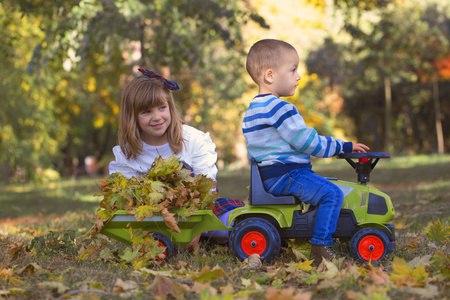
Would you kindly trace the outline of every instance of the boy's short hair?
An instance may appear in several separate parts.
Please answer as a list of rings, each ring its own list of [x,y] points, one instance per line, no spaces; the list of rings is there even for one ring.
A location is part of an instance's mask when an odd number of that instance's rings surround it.
[[[247,56],[246,67],[247,71],[255,83],[259,83],[262,72],[268,68],[272,68],[279,64],[281,56],[280,53],[283,50],[296,50],[291,44],[280,40],[272,39],[264,39],[257,42],[251,47]]]

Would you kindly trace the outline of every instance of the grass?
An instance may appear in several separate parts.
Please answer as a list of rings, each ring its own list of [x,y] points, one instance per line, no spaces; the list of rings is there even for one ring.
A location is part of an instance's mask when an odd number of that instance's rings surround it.
[[[425,297],[432,299],[448,299],[450,288],[448,254],[447,245],[427,238],[427,226],[440,219],[444,233],[450,222],[450,155],[438,156],[421,156],[397,157],[380,161],[371,176],[370,184],[379,188],[391,196],[396,210],[396,215],[393,221],[396,228],[397,244],[395,256],[406,260],[421,259],[444,252],[443,267],[437,270],[434,262],[422,270],[427,273],[426,284],[419,281],[411,281],[415,273],[403,281],[396,281],[393,286],[389,280],[384,282],[384,289],[380,289],[371,272],[370,265],[362,265],[349,258],[336,262],[338,274],[331,274],[332,268],[321,272],[301,267],[292,250],[284,246],[279,257],[273,264],[251,269],[230,255],[228,248],[211,243],[204,243],[193,252],[182,250],[166,264],[143,270],[135,270],[128,264],[106,256],[93,259],[79,259],[82,235],[86,233],[94,222],[93,215],[101,198],[92,196],[98,189],[95,183],[97,178],[83,178],[75,180],[64,180],[43,185],[18,185],[0,186],[0,299],[63,299],[81,297],[85,299],[147,299],[158,298],[164,291],[174,298],[201,299],[212,299],[215,294],[217,299],[258,299],[278,293],[288,299],[301,295],[315,299],[417,299]],[[219,192],[222,197],[236,198],[244,200],[248,197],[249,168],[220,172],[218,179]],[[319,175],[351,181],[356,181],[356,173],[344,160],[325,159],[314,161],[314,169]],[[388,272],[395,272],[395,263],[389,260],[372,265]],[[347,245],[343,242],[335,244],[335,250],[345,257],[349,256]],[[125,246],[117,242],[101,239],[102,243],[120,251]],[[204,282],[193,280],[202,274],[209,279]],[[184,292],[176,294],[181,285]],[[173,278],[167,282],[160,278]]]

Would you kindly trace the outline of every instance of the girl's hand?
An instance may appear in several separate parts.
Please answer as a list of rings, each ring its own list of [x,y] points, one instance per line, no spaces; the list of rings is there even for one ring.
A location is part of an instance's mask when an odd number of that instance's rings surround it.
[[[365,145],[360,143],[356,143],[356,145],[354,142],[353,147],[353,152],[362,153],[364,153],[371,149],[369,147]]]

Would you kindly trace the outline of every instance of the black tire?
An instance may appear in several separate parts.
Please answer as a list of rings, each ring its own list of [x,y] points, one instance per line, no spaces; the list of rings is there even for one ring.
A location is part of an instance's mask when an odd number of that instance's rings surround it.
[[[249,218],[238,223],[231,232],[229,242],[231,253],[242,261],[250,256],[250,255],[255,253],[260,255],[263,262],[271,262],[278,254],[281,247],[281,240],[280,235],[275,226],[268,221],[260,218]]]
[[[164,252],[165,256],[164,258],[156,257],[159,260],[163,261],[167,261],[172,257],[175,255],[175,249],[173,244],[171,240],[165,235],[161,233],[157,232],[151,232],[152,235],[154,239],[160,242],[160,246],[163,246],[167,248]]]
[[[389,254],[394,250],[391,247],[391,243],[387,234],[383,230],[376,228],[364,228],[356,232],[356,233],[352,238],[350,242],[350,252],[353,257],[358,260],[366,262],[370,260],[371,261],[379,261],[385,258]]]

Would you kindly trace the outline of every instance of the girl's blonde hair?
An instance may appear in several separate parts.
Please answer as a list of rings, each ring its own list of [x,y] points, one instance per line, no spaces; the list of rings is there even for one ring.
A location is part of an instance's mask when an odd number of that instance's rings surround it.
[[[153,107],[162,105],[166,100],[169,107],[171,118],[171,122],[167,130],[167,139],[172,150],[177,154],[182,151],[184,144],[183,131],[182,127],[183,123],[180,115],[175,105],[171,91],[165,86],[160,78],[152,78],[145,76],[141,76],[133,79],[125,88],[122,95],[118,140],[122,151],[129,160],[131,158],[136,159],[142,152],[143,142],[141,137],[142,131],[138,123],[138,117],[141,112]]]

